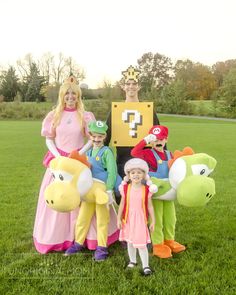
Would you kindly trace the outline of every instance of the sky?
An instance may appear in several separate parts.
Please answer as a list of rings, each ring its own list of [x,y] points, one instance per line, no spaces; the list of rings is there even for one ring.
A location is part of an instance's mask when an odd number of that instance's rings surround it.
[[[71,56],[84,71],[86,76],[83,82],[88,84],[90,88],[98,87],[105,80],[112,83],[121,79],[121,72],[127,69],[129,65],[137,65],[137,61],[146,52],[159,53],[171,58],[174,62],[179,59],[188,59],[208,65],[212,65],[216,62],[236,58],[236,20],[235,16],[236,6],[236,0],[66,0],[0,0],[0,66],[14,65],[18,59],[23,59],[29,53],[38,60],[45,53],[50,52],[56,56],[61,52],[67,57]]]

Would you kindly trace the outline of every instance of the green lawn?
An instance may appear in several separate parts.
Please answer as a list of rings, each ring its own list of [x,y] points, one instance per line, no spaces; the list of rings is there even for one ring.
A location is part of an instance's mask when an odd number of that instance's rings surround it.
[[[149,277],[142,277],[138,269],[127,271],[124,267],[128,259],[126,250],[122,248],[118,242],[109,248],[110,256],[108,260],[101,263],[92,262],[92,253],[88,251],[71,257],[65,257],[58,253],[53,253],[46,255],[40,255],[35,251],[32,241],[32,233],[39,188],[44,173],[44,169],[41,163],[45,150],[44,139],[40,137],[41,123],[36,121],[0,121],[0,192],[1,196],[0,241],[1,262],[0,279],[0,294],[236,294],[236,257],[235,253],[236,219],[236,159],[235,155],[236,147],[236,123],[231,122],[200,119],[178,118],[160,116],[161,122],[169,127],[170,132],[168,146],[169,150],[181,149],[185,146],[190,146],[197,152],[205,152],[216,158],[218,162],[214,175],[217,194],[205,208],[185,208],[176,204],[177,214],[176,240],[188,246],[186,252],[176,255],[172,259],[164,260],[150,256],[150,264],[155,273]]]

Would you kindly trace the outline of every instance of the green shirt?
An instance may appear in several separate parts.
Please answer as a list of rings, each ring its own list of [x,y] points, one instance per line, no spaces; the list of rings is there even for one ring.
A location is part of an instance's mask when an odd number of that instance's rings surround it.
[[[108,149],[106,149],[102,155],[101,160],[103,168],[107,170],[108,175],[106,183],[106,189],[109,190],[113,190],[116,182],[117,174],[117,167],[115,158],[113,153],[109,147]],[[100,148],[92,148],[92,157],[96,157],[99,151],[102,147],[98,147]]]

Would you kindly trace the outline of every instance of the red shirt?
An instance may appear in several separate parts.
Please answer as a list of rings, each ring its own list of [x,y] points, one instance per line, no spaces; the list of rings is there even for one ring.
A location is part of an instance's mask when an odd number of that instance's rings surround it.
[[[146,142],[145,140],[141,140],[131,151],[131,155],[134,157],[136,157],[140,158],[144,160],[148,163],[150,170],[150,171],[155,172],[157,171],[158,165],[158,164],[154,155],[151,149],[150,148],[146,148],[145,150]],[[160,152],[155,149],[154,149],[160,158],[164,161],[164,160],[166,161],[167,160],[167,156],[165,152]]]

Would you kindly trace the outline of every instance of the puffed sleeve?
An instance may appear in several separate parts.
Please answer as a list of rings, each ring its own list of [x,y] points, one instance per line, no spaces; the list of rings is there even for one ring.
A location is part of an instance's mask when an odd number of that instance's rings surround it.
[[[153,193],[151,192],[149,192],[148,195],[148,199],[151,198],[152,198]]]
[[[41,135],[45,137],[51,138],[55,138],[55,128],[54,130],[52,126],[53,118],[53,113],[54,115],[53,111],[52,111],[47,114],[47,115],[44,119],[42,123]]]
[[[124,195],[124,186],[121,184],[119,187],[119,191],[122,197],[124,197],[125,193]]]
[[[88,135],[88,126],[89,122],[94,121],[96,120],[94,114],[91,112],[84,112],[84,116],[85,128],[85,133],[87,137]]]

